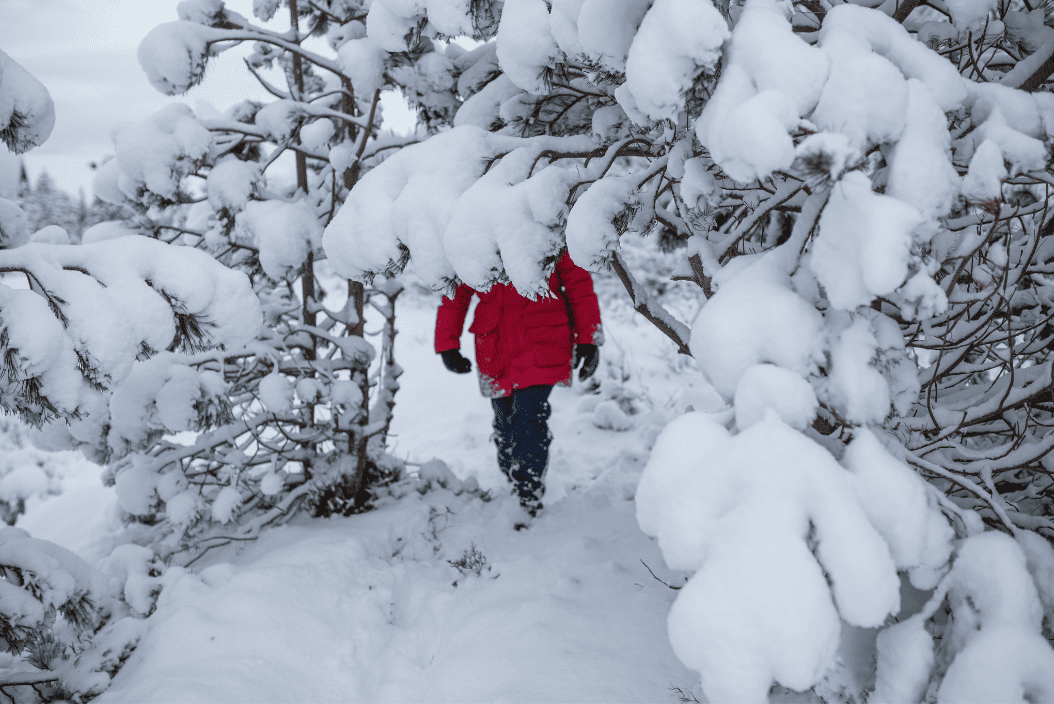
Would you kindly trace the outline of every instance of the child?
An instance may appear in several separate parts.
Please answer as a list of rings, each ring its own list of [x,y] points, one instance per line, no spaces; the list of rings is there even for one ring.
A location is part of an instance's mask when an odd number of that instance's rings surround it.
[[[520,295],[511,284],[497,284],[484,294],[462,283],[452,299],[445,296],[438,310],[435,346],[448,370],[461,374],[471,371],[471,362],[460,354],[460,338],[472,295],[480,298],[470,330],[474,334],[481,392],[490,399],[495,413],[494,425],[499,467],[514,486],[521,505],[533,518],[542,507],[543,482],[551,439],[547,423],[551,410],[547,400],[554,384],[570,386],[573,370],[581,364],[580,381],[590,377],[597,368],[602,340],[599,307],[589,273],[573,263],[565,251],[549,280],[550,296],[532,301]]]

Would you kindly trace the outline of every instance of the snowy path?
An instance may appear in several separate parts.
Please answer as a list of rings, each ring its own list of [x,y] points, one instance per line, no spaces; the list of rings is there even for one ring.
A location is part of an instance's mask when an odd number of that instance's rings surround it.
[[[440,491],[372,515],[329,521],[324,528],[309,522],[267,536],[231,563],[208,567],[201,575],[171,574],[147,638],[100,702],[261,701],[670,701],[669,685],[690,687],[696,679],[676,661],[665,635],[665,615],[674,594],[628,558],[639,555],[656,570],[662,564],[655,548],[634,529],[630,502],[607,501],[602,494],[569,498],[529,531],[521,534],[502,524],[502,506]],[[489,561],[481,576],[464,576],[448,564],[474,545]]]
[[[212,556],[200,575],[171,568],[149,632],[100,702],[479,701],[611,702],[678,701],[670,686],[698,690],[698,678],[676,661],[665,632],[666,615],[676,593],[652,578],[641,559],[662,579],[676,583],[680,577],[667,572],[658,549],[637,527],[632,492],[663,414],[637,399],[641,412],[628,432],[601,430],[593,422],[596,397],[584,397],[575,389],[555,389],[552,426],[555,434],[545,513],[527,532],[510,528],[511,501],[504,496],[489,440],[491,409],[475,388],[474,375],[458,376],[446,372],[430,348],[435,300],[412,298],[400,310],[399,360],[407,370],[398,399],[395,452],[414,461],[443,458],[460,477],[474,476],[498,498],[485,502],[476,495],[441,490],[408,496],[369,514],[323,521],[302,518],[242,549]],[[606,328],[625,340],[616,367],[629,368],[649,342],[647,328],[619,330],[613,319]],[[475,547],[488,561],[480,576],[463,575],[450,564]],[[462,349],[472,351],[468,335]]]

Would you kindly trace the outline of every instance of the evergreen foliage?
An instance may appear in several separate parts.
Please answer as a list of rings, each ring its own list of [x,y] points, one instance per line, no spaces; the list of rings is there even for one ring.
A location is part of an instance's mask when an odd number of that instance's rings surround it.
[[[116,158],[99,167],[95,192],[127,210],[126,226],[174,245],[204,251],[224,265],[249,275],[265,316],[265,329],[255,342],[240,349],[164,354],[137,363],[130,382],[56,444],[77,446],[108,466],[106,480],[114,483],[129,522],[147,525],[148,542],[166,561],[187,564],[214,547],[251,538],[305,510],[319,517],[368,509],[373,489],[399,477],[403,467],[384,451],[401,370],[393,359],[395,304],[402,285],[380,277],[367,285],[328,279],[320,248],[320,233],[357,179],[392,152],[419,138],[383,135],[378,105],[381,88],[395,86],[396,67],[411,78],[417,65],[432,54],[427,39],[367,70],[344,58],[361,38],[366,9],[347,1],[298,4],[294,1],[256,6],[258,19],[288,26],[275,29],[257,24],[210,1],[180,3],[179,21],[157,27],[143,40],[139,58],[151,81],[163,92],[177,93],[203,78],[203,63],[240,42],[254,42],[246,67],[276,99],[266,104],[250,101],[235,104],[221,117],[199,117],[182,106],[170,106],[145,122],[115,131]],[[165,389],[183,384],[198,389],[193,403],[176,414],[166,410],[172,396]],[[380,356],[365,336],[365,308],[381,313]],[[194,46],[191,64],[179,69],[164,58],[180,43]],[[311,37],[326,38],[334,55],[330,59],[300,46]],[[294,167],[296,183],[285,182],[282,168]],[[180,338],[192,343],[195,330],[189,328]]]
[[[259,306],[245,277],[222,267],[206,256],[140,238],[115,245],[103,243],[74,247],[58,219],[72,229],[88,222],[84,208],[74,209],[69,198],[56,191],[45,174],[35,189],[25,188],[20,195],[31,217],[11,201],[0,199],[0,269],[9,276],[0,287],[0,409],[38,426],[57,420],[83,420],[130,372],[133,361],[167,347],[187,346],[187,333],[194,332],[193,346],[200,350],[242,345],[258,331]],[[106,577],[70,551],[13,527],[0,527],[0,644],[4,669],[0,674],[0,695],[6,702],[84,701],[103,691],[137,642],[141,611],[128,610],[127,598],[144,607],[152,599],[150,580],[134,579],[124,585],[124,598],[114,600]],[[53,104],[45,87],[0,51],[0,138],[17,154],[45,141],[54,122]],[[8,446],[5,460],[25,463],[21,468],[6,467],[0,482],[3,521],[14,522],[30,494],[50,489],[46,464],[31,451],[22,452]],[[121,560],[111,555],[111,568],[149,572],[150,551]],[[6,421],[3,427],[15,445],[21,445],[18,427]],[[10,280],[24,277],[24,288]]]

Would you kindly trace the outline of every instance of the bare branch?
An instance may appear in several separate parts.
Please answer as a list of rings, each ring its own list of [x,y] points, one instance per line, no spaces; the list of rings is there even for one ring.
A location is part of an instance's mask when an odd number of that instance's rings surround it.
[[[678,353],[691,356],[689,345],[690,331],[687,326],[673,318],[632,276],[625,267],[617,251],[611,261],[611,265],[620,279],[629,294],[635,310],[640,313],[676,344]]]

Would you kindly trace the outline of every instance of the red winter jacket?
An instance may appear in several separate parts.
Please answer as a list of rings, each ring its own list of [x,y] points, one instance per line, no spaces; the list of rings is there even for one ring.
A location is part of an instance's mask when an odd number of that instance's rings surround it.
[[[460,348],[460,337],[473,293],[480,298],[470,330],[475,335],[476,355],[482,394],[488,397],[507,397],[513,389],[542,384],[571,384],[573,344],[602,344],[600,313],[590,274],[573,263],[565,252],[548,281],[553,296],[532,301],[520,295],[511,284],[496,284],[487,293],[481,293],[464,284],[459,286],[453,299],[444,297],[438,310],[435,341],[436,353]]]

